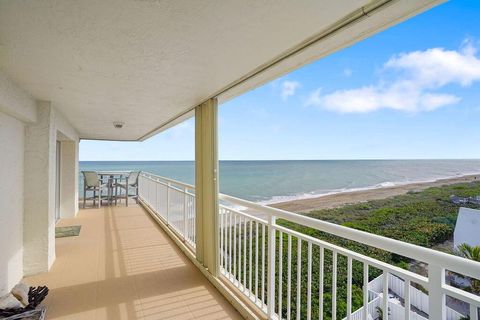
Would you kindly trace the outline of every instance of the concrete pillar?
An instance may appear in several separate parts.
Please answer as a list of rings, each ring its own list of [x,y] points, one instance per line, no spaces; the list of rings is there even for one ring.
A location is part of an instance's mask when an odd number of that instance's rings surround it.
[[[0,176],[2,180],[0,184],[0,296],[7,294],[15,284],[16,284],[23,278],[23,213],[24,209],[23,204],[24,185],[23,181],[24,173],[24,136],[25,128],[22,122],[0,111],[0,145],[1,155]]]
[[[60,218],[71,218],[75,217],[78,211],[78,179],[79,175],[78,160],[78,155],[79,143],[76,141],[61,141],[61,146],[60,150],[61,154],[60,169]]]
[[[23,236],[24,246],[24,274],[28,275],[48,271],[55,259],[56,188],[57,180],[56,167],[57,155],[56,151],[57,145],[57,140],[61,142],[60,157],[60,193],[59,206],[62,217],[74,217],[78,209],[78,135],[69,122],[47,101],[38,101],[37,106],[37,121],[27,125],[25,133],[24,174],[24,232]]]
[[[217,116],[218,103],[216,99],[211,99],[195,108],[195,170],[196,204],[196,259],[205,266],[213,276],[218,276],[218,170],[218,153],[217,130],[218,123]]]
[[[37,112],[37,122],[27,125],[25,135],[24,182],[24,274],[29,275],[48,270],[55,260],[55,167],[56,135],[53,111],[49,102],[39,102]]]

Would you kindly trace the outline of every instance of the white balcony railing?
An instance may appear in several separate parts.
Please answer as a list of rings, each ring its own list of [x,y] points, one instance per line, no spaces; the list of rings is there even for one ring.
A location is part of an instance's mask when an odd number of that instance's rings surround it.
[[[445,284],[446,270],[471,278],[480,279],[480,263],[418,246],[353,229],[221,194],[219,218],[219,258],[221,277],[238,289],[239,294],[250,300],[271,319],[379,319],[382,313],[384,319],[424,319],[411,308],[400,308],[389,301],[389,281],[383,281],[380,300],[369,292],[368,282],[381,273],[386,280],[391,274],[401,279],[404,286],[403,306],[411,306],[411,286],[415,284],[428,290],[429,319],[446,319],[447,311],[445,300],[447,296],[470,305],[465,316],[473,320],[479,320],[480,296]],[[139,181],[139,198],[183,240],[195,251],[195,198],[194,186],[143,172]],[[381,252],[387,252],[425,263],[428,270],[428,277],[423,276],[331,243],[357,243]],[[308,234],[297,232],[297,226],[308,227]]]
[[[194,253],[195,249],[195,201],[194,186],[179,182],[174,180],[161,177],[147,173],[142,173],[139,179],[139,198],[154,211],[160,219],[174,231],[178,237],[182,239]]]
[[[420,314],[429,314],[429,301],[428,294],[412,286],[410,288],[410,298],[411,306],[420,312],[411,315],[411,319],[417,319],[422,320],[427,318],[421,316]],[[388,276],[388,287],[390,292],[394,297],[393,301],[398,301],[399,298],[404,300],[405,294],[404,290],[405,286],[404,281],[397,277],[392,275]],[[381,276],[369,281],[369,290],[375,297],[379,297],[383,289],[383,277]],[[446,314],[446,320],[459,320],[465,317],[464,315],[449,307],[447,301]],[[397,314],[403,314],[404,310],[404,306],[397,303],[390,302],[391,313],[394,312]]]

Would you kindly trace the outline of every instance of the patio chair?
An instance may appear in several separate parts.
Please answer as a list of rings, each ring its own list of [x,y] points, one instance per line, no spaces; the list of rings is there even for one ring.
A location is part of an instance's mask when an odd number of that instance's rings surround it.
[[[84,178],[84,189],[83,208],[85,208],[86,200],[93,200],[93,205],[94,207],[97,199],[98,199],[98,206],[100,209],[101,203],[102,195],[102,190],[107,189],[107,184],[103,183],[96,171],[82,171]],[[86,197],[87,191],[93,191],[93,196],[88,198]]]
[[[125,194],[126,206],[128,206],[128,199],[131,195],[132,196],[134,197],[137,203],[138,203],[138,180],[140,173],[140,171],[133,171],[129,173],[124,182],[122,181],[116,183],[115,186],[116,190],[115,191],[116,197],[120,198],[120,196],[118,196],[117,188],[123,189],[125,190]],[[129,193],[132,188],[135,190],[135,194],[133,196]]]

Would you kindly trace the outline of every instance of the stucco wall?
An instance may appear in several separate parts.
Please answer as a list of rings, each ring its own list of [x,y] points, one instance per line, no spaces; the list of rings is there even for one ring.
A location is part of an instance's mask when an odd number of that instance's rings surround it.
[[[79,137],[75,128],[68,122],[63,115],[57,108],[53,108],[54,116],[54,123],[57,136],[56,139],[61,141],[61,164],[60,168],[61,172],[60,193],[60,218],[74,218],[78,211],[78,194],[79,158]]]
[[[56,133],[60,133],[61,137],[57,137],[57,140],[79,141],[79,135],[75,129],[68,120],[66,120],[62,113],[55,106],[51,106],[53,107],[53,117]],[[40,105],[51,105],[51,102],[39,102]]]
[[[56,141],[60,139],[65,148],[61,154],[63,165],[61,191],[60,208],[65,210],[63,216],[73,217],[78,209],[78,135],[75,129],[50,102],[43,101],[37,102],[27,93],[10,80],[6,75],[0,72],[0,243],[0,296],[9,291],[23,276],[49,270],[55,259],[55,227]]]
[[[48,270],[55,259],[54,235],[55,221],[55,153],[56,137],[53,119],[53,112],[49,103],[38,103],[37,121],[27,126],[25,141],[25,169],[24,238],[24,273],[28,275]]]
[[[54,108],[50,102],[40,100],[37,105],[37,121],[26,126],[25,147],[25,176],[24,245],[24,274],[28,275],[48,271],[55,259],[55,222],[56,156],[56,141],[60,140],[62,145],[61,154],[61,164],[60,209],[65,210],[61,217],[74,217],[78,209],[78,135],[76,131],[58,110]]]
[[[4,113],[0,112],[0,148],[1,152],[0,169],[0,277],[0,296],[9,291],[23,276],[23,191],[24,141],[24,124],[18,120]]]
[[[0,72],[0,112],[2,112],[16,118],[21,121],[28,122],[32,122],[36,121],[36,107],[35,100],[33,99],[2,72]]]
[[[60,169],[61,171],[60,178],[61,176],[60,189],[60,218],[74,218],[78,210],[78,149],[79,145],[77,141],[61,141],[61,165]]]

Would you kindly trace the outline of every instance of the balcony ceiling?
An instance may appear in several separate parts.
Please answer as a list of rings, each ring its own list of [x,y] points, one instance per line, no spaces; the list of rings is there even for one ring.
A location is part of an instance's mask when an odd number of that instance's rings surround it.
[[[240,0],[187,1],[183,0],[101,0],[1,0],[0,5],[0,68],[36,99],[51,101],[77,129],[81,137],[87,139],[138,140],[162,129],[172,120],[213,95],[223,92],[220,98],[224,100],[242,93],[304,64],[334,51],[430,7],[440,1],[428,0],[406,0],[394,1],[385,12],[331,37],[301,54],[294,55],[237,86],[225,91],[232,84],[273,61],[283,54],[297,47],[305,41],[321,33],[347,15],[370,2],[366,0],[278,0],[274,1]],[[112,121],[125,121],[124,129],[114,129]]]

